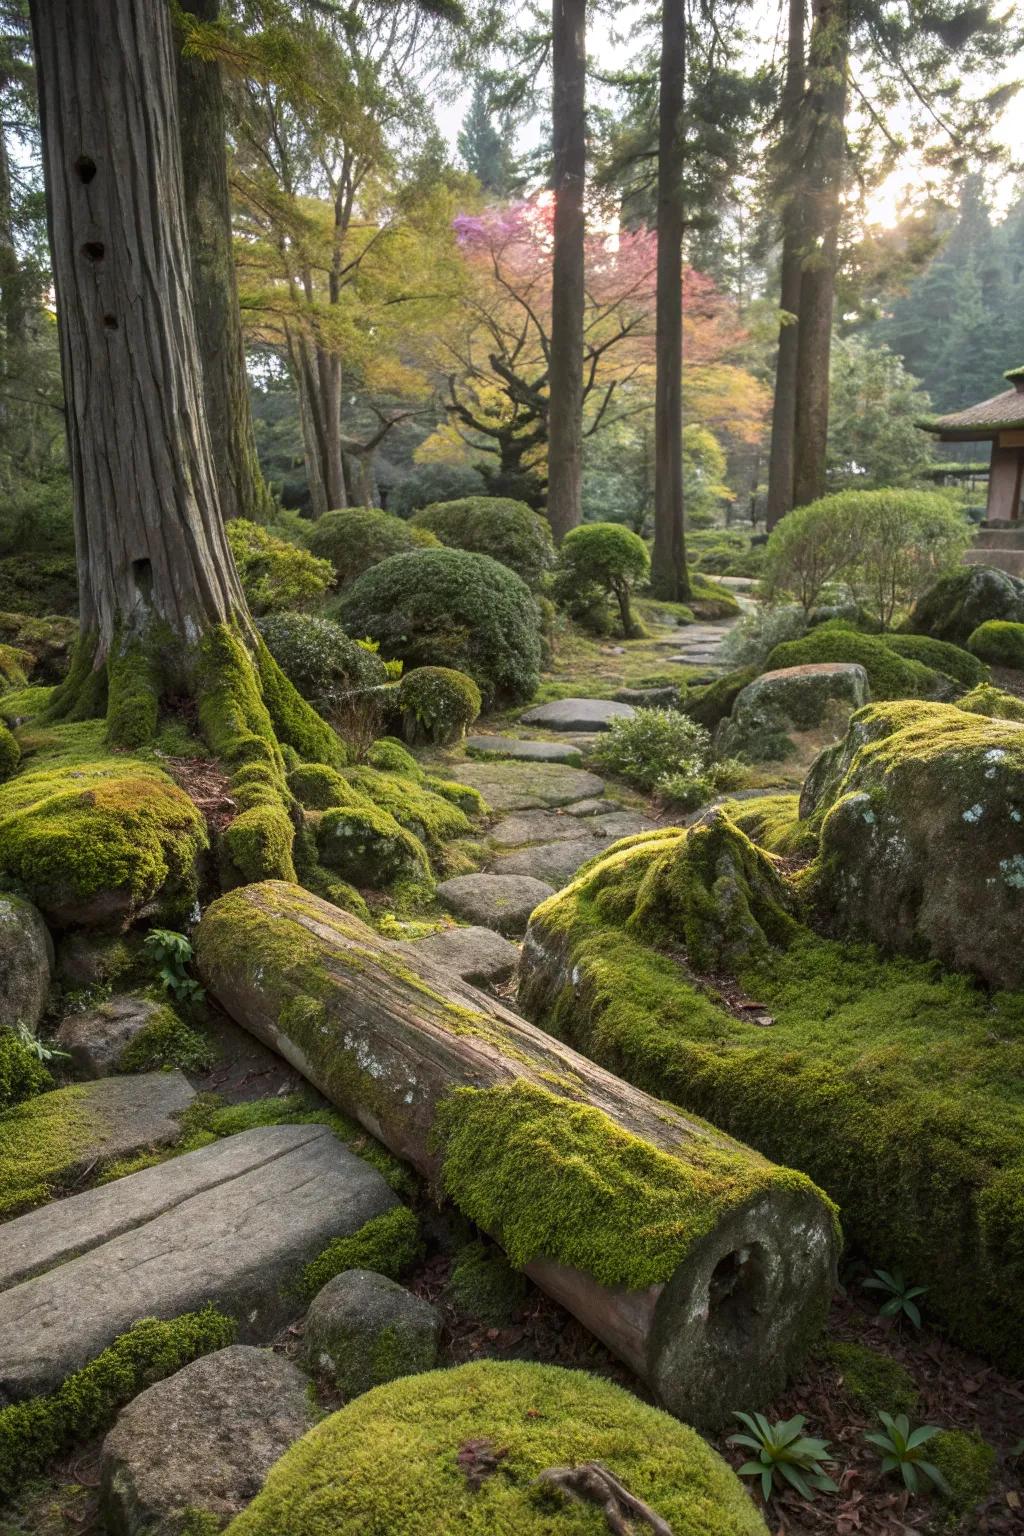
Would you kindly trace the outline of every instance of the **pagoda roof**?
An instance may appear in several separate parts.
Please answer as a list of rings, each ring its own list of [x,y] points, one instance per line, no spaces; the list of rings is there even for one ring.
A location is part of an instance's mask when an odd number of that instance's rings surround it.
[[[1024,367],[1008,371],[1005,376],[1012,386],[1001,393],[958,412],[920,419],[917,424],[922,429],[945,438],[960,440],[986,439],[1003,430],[1024,428]]]

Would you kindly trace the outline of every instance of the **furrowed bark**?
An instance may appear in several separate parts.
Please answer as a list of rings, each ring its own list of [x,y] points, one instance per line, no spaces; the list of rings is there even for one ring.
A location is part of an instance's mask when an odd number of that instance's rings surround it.
[[[582,521],[582,437],[586,130],[585,126],[586,0],[553,0],[553,112],[554,208],[549,406],[548,413],[548,513],[556,543]]]
[[[805,50],[806,0],[790,0],[786,79],[782,103],[783,204],[780,285],[780,307],[783,317],[780,324],[773,404],[766,520],[769,531],[793,507],[798,338],[797,322],[800,304],[802,271],[802,164],[799,140],[800,111],[805,81]]]

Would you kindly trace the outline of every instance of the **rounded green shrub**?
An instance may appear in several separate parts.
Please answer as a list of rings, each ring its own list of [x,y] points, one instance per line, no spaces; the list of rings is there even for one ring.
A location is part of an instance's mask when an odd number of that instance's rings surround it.
[[[431,504],[455,499],[481,496],[484,490],[484,478],[478,470],[468,465],[435,463],[415,464],[410,473],[396,483],[388,500],[388,510],[403,518],[409,518],[417,511]]]
[[[309,537],[310,547],[314,554],[330,562],[341,586],[348,584],[365,571],[388,557],[422,547],[434,546],[439,542],[431,532],[413,526],[393,514],[372,508],[351,508],[325,513],[314,525]]]
[[[711,738],[705,728],[681,712],[654,708],[638,708],[632,717],[613,719],[609,730],[602,734],[592,752],[593,761],[598,768],[621,777],[636,788],[649,792],[660,789],[670,778],[674,785],[673,800],[682,803],[688,798],[682,785],[689,785],[692,804],[698,804],[713,794]]]
[[[888,648],[902,657],[919,662],[954,679],[968,688],[987,682],[989,677],[988,666],[963,647],[922,635],[885,633],[879,637]]]
[[[442,667],[421,667],[407,673],[399,684],[397,701],[406,738],[409,742],[426,741],[436,744],[448,744],[460,739],[480,714],[482,703],[480,691],[473,679],[462,672]]]
[[[368,570],[351,585],[338,601],[338,616],[349,631],[378,640],[383,656],[400,658],[408,668],[431,666],[454,668],[471,676],[486,702],[510,704],[529,700],[538,685],[541,651],[537,606],[527,586],[516,574],[490,557],[460,550],[436,548],[395,555]]]
[[[413,517],[413,525],[433,533],[443,545],[488,555],[517,572],[532,589],[536,589],[544,573],[554,565],[555,553],[550,526],[546,518],[524,502],[504,497],[473,496],[426,506]]]
[[[385,665],[376,654],[352,639],[338,623],[320,615],[282,612],[259,621],[258,627],[271,656],[301,695],[319,708],[328,708],[344,694],[383,685],[386,679]]]
[[[863,666],[867,674],[872,699],[876,701],[909,697],[931,698],[948,696],[952,688],[948,679],[920,661],[900,656],[886,644],[883,638],[829,623],[815,628],[801,639],[782,643],[771,652],[765,665],[767,671],[824,662],[854,662]]]
[[[558,567],[553,590],[557,599],[565,605],[573,616],[585,620],[586,612],[593,610],[595,595],[603,594],[615,600],[623,635],[628,638],[636,633],[631,607],[631,593],[650,573],[650,560],[646,545],[638,535],[618,523],[593,523],[579,526],[566,535],[559,552]]]
[[[329,562],[315,557],[307,550],[274,535],[253,522],[241,518],[228,521],[226,528],[229,544],[250,609],[256,616],[308,607],[319,601],[334,582],[334,572]]]
[[[607,1525],[600,1510],[538,1485],[541,1473],[597,1461],[661,1516],[676,1536],[766,1536],[766,1526],[732,1470],[692,1429],[612,1383],[578,1371],[526,1362],[481,1361],[392,1381],[361,1396],[309,1432],[273,1467],[263,1490],[229,1528],[229,1536],[367,1536],[431,1536],[456,1531],[465,1536],[595,1536]]]
[[[980,660],[989,664],[1024,671],[1024,623],[1000,620],[989,620],[978,626],[969,637],[967,643],[969,650]]]

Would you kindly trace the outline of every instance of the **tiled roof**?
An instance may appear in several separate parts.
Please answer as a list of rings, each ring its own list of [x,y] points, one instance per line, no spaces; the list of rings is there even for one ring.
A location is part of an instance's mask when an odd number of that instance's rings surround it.
[[[962,411],[920,420],[917,424],[924,430],[938,434],[954,432],[960,434],[975,432],[980,436],[1006,429],[1024,428],[1024,393],[1016,386],[996,396],[969,407]],[[1014,371],[1024,379],[1024,369]]]

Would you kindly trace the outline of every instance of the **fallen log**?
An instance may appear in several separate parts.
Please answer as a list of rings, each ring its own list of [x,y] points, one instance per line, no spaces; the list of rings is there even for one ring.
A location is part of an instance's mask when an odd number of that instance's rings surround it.
[[[839,1234],[833,1206],[805,1176],[772,1163],[730,1137],[613,1076],[463,981],[385,941],[357,919],[289,883],[267,882],[231,892],[211,905],[196,932],[196,962],[205,985],[235,1020],[287,1059],[325,1095],[417,1170],[505,1248],[512,1260],[632,1368],[672,1412],[703,1427],[719,1427],[735,1407],[764,1404],[799,1366],[824,1321],[833,1282]]]

